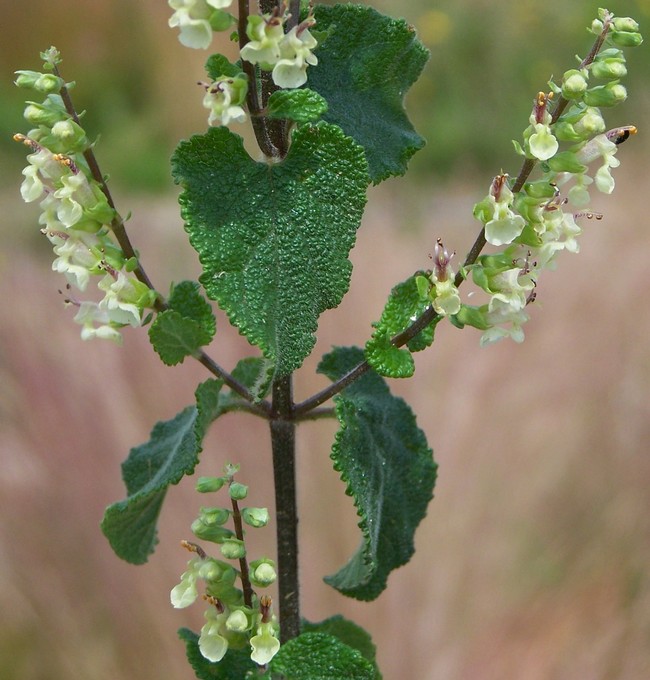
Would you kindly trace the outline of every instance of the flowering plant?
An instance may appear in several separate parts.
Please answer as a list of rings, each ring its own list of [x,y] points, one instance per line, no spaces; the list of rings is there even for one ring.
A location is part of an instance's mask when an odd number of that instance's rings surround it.
[[[403,95],[419,75],[429,55],[409,25],[359,5],[310,6],[297,0],[263,0],[256,15],[241,1],[237,18],[229,12],[231,0],[168,0],[173,13],[169,21],[185,47],[209,49],[214,32],[236,28],[240,58],[235,64],[219,53],[208,57],[202,104],[209,110],[207,132],[180,143],[172,158],[172,173],[182,190],[179,200],[186,230],[204,269],[199,281],[176,282],[167,298],[156,290],[144,270],[112,198],[61,71],[61,57],[54,47],[42,53],[43,72],[18,71],[16,83],[44,100],[27,102],[25,117],[32,129],[14,137],[29,149],[21,193],[26,202],[40,201],[42,232],[54,247],[53,269],[66,277],[66,304],[74,306],[83,339],[102,338],[120,342],[123,328],[147,326],[153,348],[167,366],[195,358],[212,376],[197,387],[194,402],[170,420],[155,424],[148,442],[132,449],[122,468],[128,497],[108,507],[101,528],[118,556],[134,564],[145,563],[157,543],[157,519],[168,488],[194,472],[210,424],[231,411],[242,411],[269,420],[275,480],[278,556],[249,560],[244,526],[264,529],[271,515],[265,508],[239,506],[249,493],[236,465],[225,464],[222,476],[199,478],[196,490],[203,495],[228,491],[230,505],[202,507],[191,529],[197,540],[219,546],[219,560],[193,540],[181,543],[193,555],[171,595],[172,606],[185,609],[203,595],[206,621],[198,635],[183,627],[180,632],[196,677],[379,678],[374,649],[366,633],[339,617],[315,624],[300,619],[295,472],[295,429],[301,421],[328,416],[340,422],[331,457],[357,507],[363,539],[360,548],[327,583],[345,595],[369,602],[383,593],[390,572],[408,562],[414,551],[413,536],[431,500],[437,471],[432,452],[407,403],[391,394],[387,380],[414,374],[413,353],[432,346],[436,326],[446,318],[457,328],[479,328],[483,346],[508,337],[520,343],[542,272],[554,268],[562,251],[576,253],[584,222],[602,217],[587,210],[591,189],[612,193],[619,145],[637,131],[631,124],[607,129],[601,110],[626,99],[624,49],[642,43],[637,22],[602,9],[590,27],[596,42],[583,60],[534,97],[528,126],[514,145],[523,162],[516,177],[499,172],[472,212],[481,225],[474,246],[458,265],[440,237],[434,245],[433,268],[419,270],[393,289],[365,347],[338,347],[323,357],[317,370],[331,381],[328,387],[298,403],[293,400],[292,377],[312,351],[320,313],[337,306],[347,291],[351,272],[349,256],[363,212],[368,186],[405,172],[409,159],[423,144],[402,109]],[[216,318],[204,294],[221,308],[259,353],[242,359],[232,370],[223,369],[205,350],[216,335]],[[226,125],[250,121],[263,157],[255,162]],[[460,289],[469,279],[485,301],[471,305]],[[95,280],[101,300],[78,299]],[[277,598],[257,592],[277,584]],[[334,408],[321,407],[334,398]]]

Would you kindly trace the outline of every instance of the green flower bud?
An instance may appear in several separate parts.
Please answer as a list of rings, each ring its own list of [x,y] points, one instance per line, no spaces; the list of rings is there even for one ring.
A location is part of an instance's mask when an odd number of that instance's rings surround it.
[[[561,91],[563,96],[567,99],[580,99],[587,89],[588,85],[586,74],[581,70],[573,69],[568,71],[564,74]]]
[[[33,71],[21,70],[15,72],[18,76],[14,84],[21,88],[32,89],[45,94],[58,93],[64,84],[63,79],[53,74],[44,74]]]
[[[231,14],[221,9],[215,9],[209,17],[209,22],[213,31],[219,32],[228,30],[236,21],[235,17]]]
[[[264,558],[250,564],[250,578],[254,585],[258,587],[267,587],[276,581],[277,577],[275,566],[275,562],[269,559]]]
[[[537,199],[552,199],[556,192],[556,188],[547,180],[538,180],[533,182],[526,182],[524,186],[524,191],[529,197]]]
[[[47,103],[39,104],[30,101],[24,111],[24,117],[26,121],[32,125],[39,126],[51,127],[56,123],[67,119],[67,113],[47,105]]]
[[[624,86],[616,82],[612,82],[605,85],[592,88],[587,91],[584,96],[584,101],[588,106],[601,107],[613,106],[624,101],[627,97],[627,92]]]
[[[606,125],[602,115],[597,107],[588,107],[582,116],[574,125],[574,130],[581,136],[582,140],[592,137],[605,131],[606,129]]]
[[[268,509],[266,508],[247,508],[242,509],[242,520],[248,525],[255,528],[263,527],[267,525],[270,519]]]
[[[461,328],[465,325],[468,325],[476,328],[480,330],[486,330],[491,327],[486,318],[487,310],[487,304],[479,307],[462,304],[460,310],[452,319],[453,322]]]
[[[241,633],[244,632],[250,628],[250,622],[244,611],[240,609],[236,609],[230,613],[226,621],[225,625],[228,630],[232,632],[237,632]]]
[[[196,490],[200,493],[205,493],[219,491],[227,481],[225,477],[211,477],[203,476],[198,479],[196,486]]]
[[[228,559],[240,559],[246,555],[246,549],[243,541],[235,538],[227,538],[222,544],[220,549],[223,556]]]
[[[205,525],[215,525],[219,526],[224,524],[230,517],[231,513],[228,509],[219,507],[207,508],[201,507],[199,518]]]
[[[618,32],[619,31],[635,33],[639,33],[639,24],[635,20],[630,17],[615,17],[612,22],[614,30]]]
[[[191,530],[197,538],[220,544],[234,535],[232,531],[223,527],[212,524],[207,524],[203,522],[201,518],[197,518],[191,525]]]
[[[589,69],[594,78],[601,78],[605,80],[618,80],[627,75],[627,69],[625,65],[625,58],[622,51],[615,48],[611,48],[600,53],[591,65]]]
[[[643,43],[643,38],[641,34],[637,32],[632,32],[616,31],[611,34],[611,41],[616,45],[622,47],[635,47]]]
[[[230,497],[234,500],[241,500],[245,499],[248,493],[248,488],[246,485],[236,482],[230,483],[229,491]]]

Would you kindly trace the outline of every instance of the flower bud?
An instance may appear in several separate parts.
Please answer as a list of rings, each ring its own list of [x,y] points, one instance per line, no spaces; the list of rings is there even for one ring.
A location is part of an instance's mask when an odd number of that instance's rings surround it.
[[[641,34],[637,32],[632,32],[616,31],[611,34],[611,41],[616,45],[620,47],[634,47],[638,46],[643,42],[643,38]]]
[[[24,117],[26,121],[32,125],[39,126],[51,127],[56,123],[67,119],[67,113],[63,110],[58,109],[50,105],[30,102],[24,111]]]
[[[15,82],[16,85],[21,88],[33,89],[44,94],[57,93],[59,92],[64,83],[63,79],[53,74],[45,74],[33,71],[21,70],[15,72],[18,76]]]
[[[624,86],[616,82],[612,82],[602,86],[593,87],[584,94],[584,101],[588,106],[599,107],[604,107],[613,106],[622,102],[627,98],[627,92]]]
[[[219,507],[209,508],[205,508],[201,507],[199,518],[205,525],[223,525],[229,518],[231,513],[228,509]]]
[[[606,125],[602,115],[597,107],[588,107],[581,118],[573,126],[576,133],[580,135],[582,139],[590,138],[605,131],[606,129]]]
[[[230,483],[229,491],[230,497],[234,500],[241,500],[245,499],[248,493],[248,488],[246,485],[236,482]]]
[[[220,544],[234,535],[232,531],[223,527],[212,524],[206,524],[201,518],[197,518],[191,525],[191,530],[197,538]]]
[[[250,576],[251,580],[256,587],[267,587],[276,581],[277,575],[274,562],[271,560],[258,560],[258,561],[251,563]]]
[[[246,553],[244,542],[235,538],[228,538],[221,544],[221,552],[224,557],[228,559],[239,559],[244,557]]]
[[[229,631],[242,633],[249,629],[250,623],[245,613],[240,609],[236,609],[230,613],[225,623],[226,627]]]
[[[581,70],[573,69],[568,71],[564,75],[562,85],[562,95],[567,99],[580,99],[587,89],[588,85],[586,74]]]
[[[247,508],[242,509],[242,520],[248,525],[255,528],[265,527],[269,521],[269,513],[267,508]]]
[[[617,80],[623,77],[627,74],[627,69],[625,63],[625,59],[622,52],[616,49],[611,49],[604,52],[599,55],[590,67],[591,74],[596,78],[608,80]]]
[[[227,480],[223,477],[211,477],[203,476],[198,479],[196,486],[196,490],[200,493],[205,493],[218,491],[222,488],[224,484]]]
[[[639,33],[639,24],[635,20],[630,17],[615,17],[612,22],[613,27],[616,32],[620,31],[634,33]]]

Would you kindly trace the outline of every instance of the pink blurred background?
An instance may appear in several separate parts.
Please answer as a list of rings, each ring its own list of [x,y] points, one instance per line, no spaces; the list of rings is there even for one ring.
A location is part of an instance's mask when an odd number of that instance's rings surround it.
[[[344,598],[321,582],[350,556],[359,541],[355,512],[327,458],[336,424],[321,421],[300,426],[298,459],[303,614],[312,621],[342,613],[369,630],[377,644],[379,664],[386,679],[443,680],[639,680],[650,677],[650,311],[648,307],[648,192],[646,120],[614,120],[639,124],[639,138],[621,148],[615,196],[598,198],[592,209],[604,212],[603,221],[585,222],[580,256],[563,255],[557,271],[542,278],[523,346],[507,342],[480,350],[477,331],[440,324],[433,348],[418,355],[415,379],[390,383],[411,404],[440,464],[436,497],[417,533],[414,560],[390,576],[388,590],[374,603],[357,603]],[[208,376],[198,364],[166,369],[153,355],[144,331],[126,332],[124,348],[98,342],[82,343],[57,290],[63,283],[50,269],[51,251],[36,231],[37,208],[22,205],[17,190],[23,160],[15,150],[3,158],[0,344],[0,675],[8,680],[192,678],[176,629],[202,625],[201,607],[173,611],[168,598],[188,558],[179,545],[203,499],[192,490],[196,476],[171,489],[162,516],[160,544],[147,566],[129,566],[114,556],[98,528],[105,506],[124,496],[119,467],[130,447],[145,441],[152,426],[191,402],[196,383]],[[350,293],[339,309],[324,314],[317,349],[296,377],[297,400],[326,384],[314,371],[318,358],[334,344],[364,344],[392,285],[424,266],[437,236],[462,255],[478,230],[471,217],[472,206],[487,190],[492,175],[478,171],[445,181],[397,179],[369,192],[369,206],[352,259],[355,266]],[[88,70],[110,61],[116,73],[128,73],[130,60],[142,48],[149,61],[150,110],[165,140],[201,131],[206,124],[193,86],[205,57],[183,50],[164,25],[169,13],[164,2],[79,4],[70,2],[36,3],[28,20],[21,4],[2,8],[15,30],[12,50],[3,50],[3,73],[38,66],[37,52],[52,43],[77,55]],[[129,230],[155,283],[164,291],[171,281],[198,275],[198,261],[184,237],[172,186],[164,193],[136,194],[116,178],[116,200],[122,213],[133,212]],[[242,415],[229,415],[214,424],[197,474],[216,474],[226,460],[240,462],[252,505],[273,505],[266,424]],[[209,352],[226,367],[251,350],[219,313],[217,338]],[[273,531],[252,532],[251,554],[273,553]],[[105,172],[110,171],[111,143],[105,136],[97,149]],[[81,96],[85,84],[72,57],[64,63]],[[419,3],[409,19],[416,22],[428,3]]]

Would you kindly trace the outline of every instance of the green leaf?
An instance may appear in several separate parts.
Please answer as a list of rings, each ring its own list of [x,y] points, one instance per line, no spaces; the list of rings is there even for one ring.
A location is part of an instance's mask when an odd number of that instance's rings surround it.
[[[339,126],[364,147],[372,181],[376,184],[391,176],[404,174],[410,157],[425,144],[424,139],[415,132],[404,110],[403,101],[406,92],[419,76],[429,56],[428,51],[417,38],[414,29],[402,20],[386,17],[369,7],[339,4],[331,7],[320,4],[315,9],[318,30],[329,30],[328,38],[317,48],[318,65],[309,69],[309,87],[322,95],[327,101],[329,108],[323,119]]]
[[[302,633],[311,632],[318,632],[327,633],[336,637],[342,642],[350,647],[357,650],[369,661],[373,664],[376,680],[381,680],[381,674],[376,664],[376,648],[368,632],[353,622],[339,615],[336,615],[327,619],[317,623],[303,622],[301,629]]]
[[[185,188],[179,200],[191,243],[198,253],[203,267],[201,282],[209,297],[215,299],[250,342],[260,347],[265,357],[274,364],[276,375],[285,375],[298,368],[314,347],[318,316],[325,310],[337,306],[348,288],[352,265],[347,258],[353,245],[364,207],[368,175],[362,149],[336,126],[321,123],[301,127],[294,132],[289,153],[282,163],[253,162],[244,149],[242,139],[224,127],[212,128],[206,134],[181,143],[172,158],[174,179]]]
[[[367,361],[382,376],[393,378],[410,377],[414,371],[414,362],[410,352],[420,351],[431,345],[434,338],[434,330],[441,317],[438,317],[407,343],[406,348],[397,348],[390,343],[390,339],[408,328],[416,318],[424,313],[430,305],[430,301],[422,297],[418,289],[417,280],[425,272],[418,272],[406,280],[398,284],[393,288],[379,321],[373,324],[376,329],[365,347]]]
[[[259,668],[250,658],[250,650],[239,650],[229,649],[223,659],[218,662],[211,662],[202,655],[198,646],[199,635],[186,628],[181,628],[178,632],[179,637],[185,642],[187,659],[199,680],[242,680],[246,678],[260,678],[255,669]]]
[[[326,582],[344,594],[362,600],[373,600],[384,590],[389,572],[408,562],[414,551],[413,536],[416,528],[425,515],[428,503],[432,498],[437,469],[423,432],[418,428],[412,411],[402,399],[392,396],[384,379],[370,370],[335,397],[336,414],[341,424],[331,454],[336,469],[347,486],[347,493],[353,497],[358,512],[363,539],[361,547],[345,566],[334,575],[326,577]],[[338,348],[323,358],[318,370],[335,382],[364,359],[363,351],[358,348]]]
[[[155,350],[166,365],[175,365],[183,362],[185,357],[195,354],[201,347],[210,343],[216,331],[216,320],[210,306],[199,293],[197,282],[186,281],[176,285],[173,289],[168,303],[170,308],[158,314],[149,331],[149,338]]]
[[[205,68],[209,76],[213,81],[223,76],[236,77],[242,73],[242,67],[238,64],[232,64],[224,55],[217,53],[210,55],[205,65]]]
[[[343,678],[351,680],[376,680],[377,676],[372,664],[358,651],[342,643],[336,636],[318,632],[309,632],[300,635],[284,644],[270,663],[271,672],[283,674],[286,680],[342,680]]]
[[[196,388],[197,406],[189,406],[170,420],[157,423],[152,430],[149,441],[132,449],[122,465],[122,476],[127,490],[127,498],[108,506],[101,524],[102,530],[117,555],[126,561],[135,564],[145,563],[157,544],[157,519],[169,485],[178,483],[184,475],[192,474],[198,461],[198,456],[202,448],[202,441],[208,426],[220,413],[217,395],[223,383],[217,380],[210,380]]]
[[[271,118],[283,118],[302,123],[315,121],[322,117],[328,108],[326,100],[316,92],[307,88],[294,90],[279,90],[273,93],[269,99],[267,110],[267,115]]]

